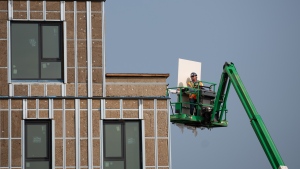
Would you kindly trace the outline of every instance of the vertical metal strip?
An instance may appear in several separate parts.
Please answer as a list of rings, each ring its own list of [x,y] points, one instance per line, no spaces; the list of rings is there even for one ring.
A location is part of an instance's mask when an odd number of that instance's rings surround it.
[[[32,85],[28,84],[28,96],[31,96],[31,86]]]
[[[21,154],[23,155],[21,161],[21,163],[22,169],[25,169],[25,120],[21,120]]]
[[[143,100],[141,99],[139,99],[139,119],[143,119]]]
[[[142,132],[142,159],[143,169],[145,168],[146,164],[146,152],[145,137],[145,121],[143,120],[141,120],[142,130],[141,128]]]
[[[27,0],[27,20],[30,20],[30,0]]]
[[[105,115],[106,114],[105,111],[105,99],[101,99],[101,119],[105,119],[106,118]]]
[[[64,83],[62,84],[61,85],[61,90],[62,88],[61,92],[62,91],[61,95],[64,96],[66,96],[66,84]]]
[[[155,139],[155,169],[158,169],[158,147],[157,132],[157,99],[154,99],[154,123]]]
[[[104,169],[103,166],[104,166],[103,163],[103,155],[104,157],[103,150],[103,130],[104,132],[103,127],[103,121],[101,118],[100,123],[99,129],[100,127],[99,132],[100,130],[100,144],[99,149],[100,147],[100,169]]]
[[[43,0],[43,19],[45,22],[46,18],[46,2],[47,1]]]
[[[52,136],[52,151],[51,149],[52,153],[52,168],[55,168],[55,120],[52,120],[52,124],[51,128],[52,134],[51,132]]]
[[[103,119],[105,119],[105,99],[101,99],[101,115],[100,120],[101,118],[100,123],[100,131],[99,129],[100,133],[100,164],[101,169],[104,169],[103,164],[103,160],[104,162],[103,158],[104,154],[103,147],[104,146],[103,143],[103,130],[104,132],[103,125]]]
[[[80,167],[80,99],[75,99],[75,124],[76,132],[75,130],[76,137],[75,135],[76,139],[76,169],[79,169]]]
[[[9,96],[13,96],[13,84],[9,83],[8,85],[9,89]]]
[[[63,119],[62,118],[63,128],[63,169],[66,169],[66,114],[65,103],[65,99],[63,99],[62,102],[62,113],[63,113],[62,117]]]
[[[10,0],[8,2],[8,20],[13,20],[13,2],[14,1]]]
[[[61,21],[65,21],[65,1],[61,1],[60,4],[60,8],[61,10],[60,9],[61,15]]]
[[[39,99],[36,99],[36,119],[39,119]]]
[[[7,78],[9,85],[11,82],[11,34],[10,29],[11,31],[10,25],[10,21],[7,21],[7,69],[8,67],[7,72],[8,72],[7,76]],[[7,3],[9,4],[12,2],[10,1]],[[10,95],[8,96],[12,96],[10,92],[9,91]],[[11,11],[8,11],[8,15],[10,12]],[[11,10],[9,7],[8,10]]]
[[[88,97],[92,97],[93,94],[92,89],[92,56],[92,38],[91,34],[92,30],[91,29],[92,25],[91,18],[91,1],[86,1],[86,11],[87,29],[86,33],[87,39],[87,60],[88,78]]]
[[[120,119],[123,119],[123,99],[120,99]]]
[[[63,57],[64,63],[63,61],[64,66],[63,68],[64,74],[63,72],[64,76],[64,84],[68,83],[67,82],[67,25],[66,21],[63,21],[63,41],[64,55],[64,59]]]
[[[105,12],[104,3],[105,5],[104,1],[101,2],[102,10],[102,25],[101,23],[102,29],[102,81],[103,97],[106,97],[106,75],[105,77],[106,72],[105,63],[106,63],[105,50]]]
[[[49,99],[48,104],[49,109],[48,116],[49,119],[53,119],[54,115],[53,117],[53,99]]]
[[[92,133],[93,135],[92,130],[93,125],[92,122],[93,122],[92,119],[92,99],[88,99],[88,167],[89,169],[93,169],[93,140],[92,140],[93,138]]]
[[[47,96],[47,84],[44,84],[44,96]]]
[[[77,1],[74,1],[74,60],[75,64],[74,62],[75,70],[75,95],[77,98],[78,94],[78,59],[77,42]]]
[[[27,119],[27,99],[23,99],[23,119]]]
[[[172,163],[171,148],[171,131],[170,127],[171,129],[170,120],[170,114],[171,114],[170,110],[171,112],[170,108],[171,104],[170,106],[170,99],[168,99],[167,102],[167,106],[168,112],[167,110],[168,114],[167,118],[168,128],[168,139],[169,145],[168,143],[169,155],[169,159],[168,157],[169,161],[169,168],[172,168]]]
[[[137,118],[141,119],[141,125],[142,141],[142,163],[144,169],[146,165],[145,166],[146,160],[146,155],[145,150],[146,152],[145,143],[145,121],[143,119],[143,99],[139,99],[138,102],[139,100],[139,113],[138,111],[139,117]]]
[[[11,146],[12,148],[11,137],[11,115],[12,111],[11,106],[11,99],[9,99],[8,102],[8,167],[11,168],[12,166],[12,160],[11,162],[12,157],[12,153]]]

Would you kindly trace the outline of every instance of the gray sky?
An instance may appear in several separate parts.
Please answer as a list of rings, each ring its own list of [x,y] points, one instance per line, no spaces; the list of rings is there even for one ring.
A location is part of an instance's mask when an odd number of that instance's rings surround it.
[[[223,65],[225,61],[233,62],[258,112],[262,117],[285,163],[289,169],[300,168],[299,158],[300,146],[300,135],[298,122],[300,115],[298,104],[300,100],[300,32],[300,0],[294,0],[285,1],[277,0],[184,0],[107,0],[105,4],[106,20],[106,69],[108,73],[171,73],[168,82],[172,87],[176,85],[177,75],[178,58],[202,62],[202,80],[219,83]],[[201,169],[237,168],[250,169],[256,168],[267,169],[272,169],[251,126],[248,118],[232,86],[227,105],[229,110],[228,115],[229,127],[207,130],[199,130],[196,138],[190,130],[185,130],[183,134],[177,126],[172,126],[171,136],[172,146],[172,169]]]

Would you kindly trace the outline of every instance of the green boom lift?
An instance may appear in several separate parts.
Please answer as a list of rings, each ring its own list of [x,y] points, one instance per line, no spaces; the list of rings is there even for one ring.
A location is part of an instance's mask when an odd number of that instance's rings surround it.
[[[250,122],[273,169],[289,169],[285,165],[269,133],[261,117],[258,113],[249,96],[233,63],[226,62],[223,67],[223,71],[217,93],[215,90],[216,84],[214,83],[202,81],[204,85],[197,88],[180,87],[168,88],[167,92],[168,96],[171,91],[177,94],[177,102],[171,102],[172,114],[169,119],[173,123],[179,123],[187,126],[208,128],[223,127],[227,127],[228,123],[226,117],[227,110],[226,105],[227,99],[231,84],[232,84],[250,120]],[[194,115],[190,115],[188,95],[192,93],[196,94],[197,98],[197,101],[194,105]],[[173,108],[175,109],[175,113],[173,112]]]

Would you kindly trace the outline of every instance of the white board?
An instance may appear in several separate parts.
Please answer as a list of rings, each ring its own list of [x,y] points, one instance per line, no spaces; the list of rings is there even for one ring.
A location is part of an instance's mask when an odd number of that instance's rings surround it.
[[[179,57],[178,64],[178,79],[177,86],[180,87],[187,87],[187,82],[191,81],[190,76],[191,73],[193,72],[197,73],[197,80],[201,80],[201,62],[197,62],[189,60],[181,59]],[[186,114],[190,114],[189,106],[191,106],[188,104],[182,104],[183,107],[186,107],[182,109],[182,113]],[[182,95],[182,102],[188,103],[189,102],[189,98],[187,94],[186,95]]]
[[[190,74],[193,72],[197,73],[197,79],[200,80],[201,80],[201,62],[198,62],[189,60],[181,59],[179,57],[178,64],[178,79],[177,86],[181,87],[185,87],[187,86],[187,82],[191,80],[190,78]]]

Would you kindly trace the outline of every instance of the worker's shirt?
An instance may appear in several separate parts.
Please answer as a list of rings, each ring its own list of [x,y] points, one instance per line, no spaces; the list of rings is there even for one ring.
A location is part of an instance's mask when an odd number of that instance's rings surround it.
[[[198,89],[202,86],[203,86],[203,83],[202,82],[197,80],[196,82],[191,81],[190,80],[187,84],[188,87]],[[197,97],[198,96],[194,93],[190,93],[189,96],[190,99],[196,99]]]

